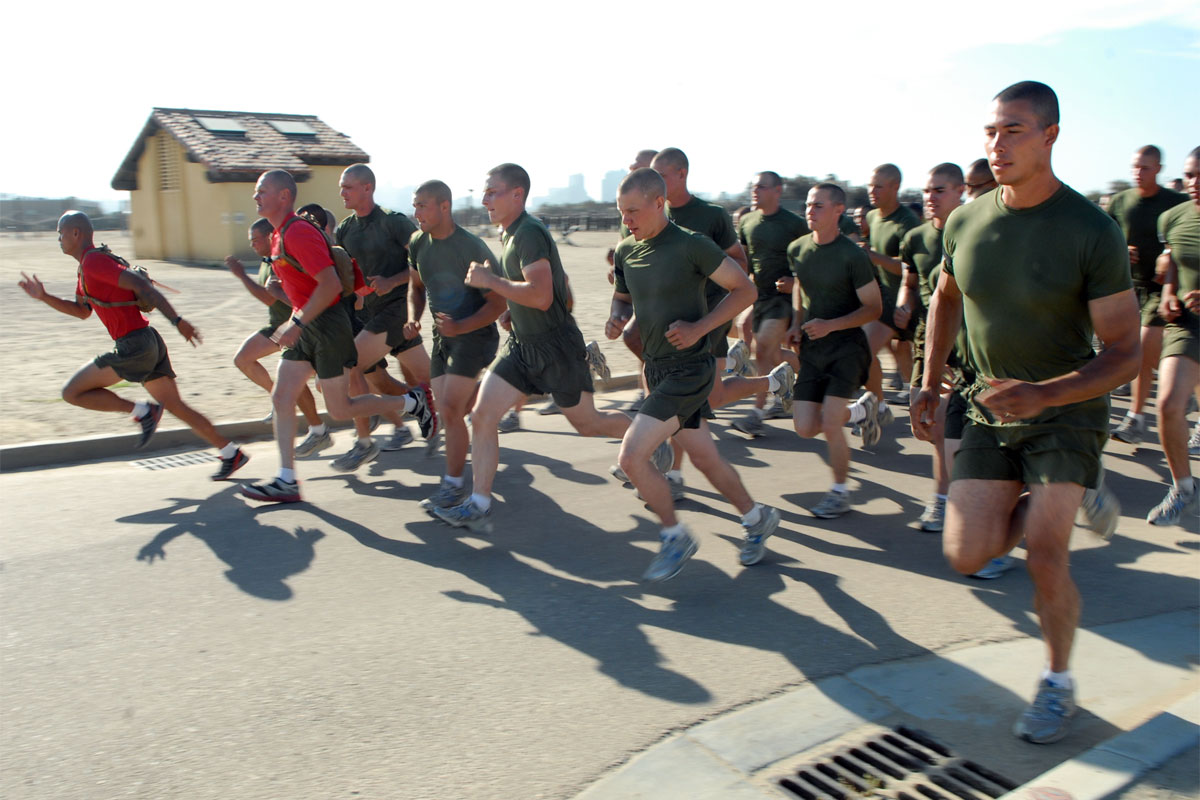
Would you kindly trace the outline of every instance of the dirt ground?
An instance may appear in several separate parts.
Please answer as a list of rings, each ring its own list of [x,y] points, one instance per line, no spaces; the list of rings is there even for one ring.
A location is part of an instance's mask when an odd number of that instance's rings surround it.
[[[76,370],[112,345],[102,324],[95,317],[82,321],[56,312],[47,305],[29,299],[17,284],[22,271],[40,276],[50,293],[70,297],[74,290],[76,262],[59,251],[55,233],[0,234],[0,311],[0,365],[6,377],[0,396],[0,445],[132,431],[132,423],[118,415],[85,410],[64,403],[59,389]],[[239,372],[232,360],[242,341],[266,323],[266,309],[223,267],[208,267],[139,259],[156,280],[181,292],[167,295],[179,312],[200,329],[204,342],[197,348],[190,347],[157,312],[150,317],[167,342],[180,389],[187,402],[217,422],[263,418],[271,408],[268,396]],[[634,371],[635,361],[619,340],[611,342],[602,336],[611,298],[604,251],[616,241],[615,233],[581,232],[570,235],[571,245],[560,243],[558,248],[576,296],[575,317],[586,340],[598,340],[614,374]],[[124,256],[132,252],[131,240],[125,233],[101,232],[96,238]],[[147,396],[139,386],[117,386],[118,393],[135,400]],[[273,374],[279,356],[271,356],[263,362]],[[495,252],[499,247],[495,237],[488,240]]]

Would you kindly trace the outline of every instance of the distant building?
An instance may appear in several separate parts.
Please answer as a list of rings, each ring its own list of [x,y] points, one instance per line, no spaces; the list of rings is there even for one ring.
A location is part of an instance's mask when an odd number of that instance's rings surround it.
[[[4,195],[0,197],[0,229],[7,231],[52,231],[56,229],[58,220],[65,211],[72,210],[82,211],[95,220],[105,215],[98,203],[72,197],[52,199]]]
[[[369,161],[369,156],[345,136],[311,115],[299,115],[155,108],[113,179],[112,188],[130,191],[131,229],[134,251],[130,257],[220,262],[227,254],[248,254],[247,228],[257,215],[252,197],[254,183],[264,170],[286,169],[299,183],[298,206],[314,201],[335,212],[343,209],[338,184],[341,171],[350,164]]]
[[[535,208],[544,205],[561,205],[587,202],[591,199],[587,194],[585,187],[583,174],[573,174],[568,179],[568,187],[551,188],[546,196],[536,197],[531,200],[531,207]]]
[[[617,192],[620,183],[627,173],[620,170],[615,170],[606,172],[602,182],[601,197],[601,202],[616,202]]]

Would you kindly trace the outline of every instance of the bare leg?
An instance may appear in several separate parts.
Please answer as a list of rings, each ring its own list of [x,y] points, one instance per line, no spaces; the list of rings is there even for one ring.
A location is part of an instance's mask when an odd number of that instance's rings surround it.
[[[593,393],[583,392],[579,404],[568,408],[561,408],[562,413],[579,434],[586,436],[622,439],[630,424],[630,420],[625,414],[615,411],[602,412],[595,408]]]
[[[706,420],[702,420],[698,429],[680,429],[675,433],[675,437],[685,449],[692,463],[727,500],[743,515],[747,513],[754,507],[754,503],[733,467],[721,458]]]
[[[1200,382],[1200,364],[1184,356],[1167,356],[1159,366],[1159,431],[1161,442],[1172,476],[1176,483],[1186,480],[1191,474],[1187,441],[1189,435],[1186,416],[1188,399]]]
[[[850,450],[846,439],[844,426],[849,417],[849,399],[835,396],[826,396],[821,406],[821,429],[826,439],[829,455],[829,460],[835,484],[844,484],[848,477],[850,461]]]
[[[490,497],[495,474],[498,466],[499,436],[497,426],[499,419],[525,395],[491,371],[484,373],[478,394],[478,398],[471,413],[472,442],[471,453],[473,476],[473,493]]]
[[[105,387],[118,383],[121,379],[111,367],[99,367],[93,362],[88,362],[71,377],[62,389],[62,397],[67,403],[91,410],[132,414],[135,404],[120,397]]]
[[[678,523],[669,486],[665,477],[655,469],[650,460],[655,449],[679,428],[678,419],[660,420],[639,412],[629,426],[622,440],[618,463],[651,510],[660,520],[663,527],[672,527]]]
[[[1141,327],[1141,335],[1142,357],[1138,374],[1131,383],[1131,402],[1130,413],[1137,414],[1143,414],[1153,382],[1155,369],[1159,367],[1164,328],[1152,326]]]
[[[445,438],[446,474],[451,477],[457,478],[463,475],[470,440],[465,418],[466,410],[478,384],[478,379],[455,375],[444,374],[433,379],[432,387],[437,400],[441,423]]]
[[[890,327],[883,323],[876,320],[870,322],[862,327],[868,338],[869,347],[872,354],[872,360],[868,377],[865,388],[881,399],[884,397],[882,389],[882,371],[878,356],[879,350],[893,338],[894,333]]]
[[[260,332],[256,332],[245,339],[234,358],[234,363],[241,372],[255,384],[270,393],[273,388],[273,382],[268,371],[259,362],[264,358],[279,351],[279,346]]]
[[[147,392],[171,414],[186,424],[200,437],[214,447],[220,449],[228,445],[230,440],[222,436],[208,419],[183,401],[179,394],[176,382],[173,378],[161,377],[143,384]]]
[[[1083,487],[1069,482],[1031,486],[1028,507],[1023,527],[1028,554],[1027,567],[1034,584],[1034,605],[1044,637],[1050,669],[1058,673],[1067,669],[1080,613],[1080,596],[1070,574],[1069,542],[1076,514],[1083,496]]]
[[[275,385],[272,395],[274,411],[273,419],[275,438],[280,455],[281,469],[294,469],[295,464],[294,451],[297,424],[295,414],[297,400],[314,371],[310,362],[285,359],[281,359],[277,369]]]

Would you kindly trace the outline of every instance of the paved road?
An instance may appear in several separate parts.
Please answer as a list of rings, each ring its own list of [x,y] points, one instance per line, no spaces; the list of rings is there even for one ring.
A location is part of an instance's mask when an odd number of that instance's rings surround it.
[[[737,566],[737,519],[689,467],[684,517],[701,539],[700,553],[674,581],[650,587],[637,580],[657,542],[649,513],[606,475],[616,446],[570,435],[562,417],[524,416],[531,431],[503,436],[494,536],[462,536],[422,515],[415,502],[433,492],[441,466],[415,449],[388,454],[354,477],[333,473],[324,458],[302,464],[306,505],[262,508],[241,499],[233,486],[211,484],[207,463],[148,473],[122,459],[0,474],[4,511],[0,553],[0,796],[29,798],[484,798],[570,798],[616,764],[678,730],[793,687],[874,664],[1036,636],[1028,579],[1020,570],[990,584],[963,580],[945,566],[938,537],[907,529],[929,493],[926,447],[894,428],[873,456],[855,450],[856,512],[839,521],[817,521],[804,512],[828,487],[822,442],[800,442],[779,420],[753,445],[718,421],[722,449],[758,498],[781,507],[785,521],[766,562],[749,570]],[[1113,444],[1108,467],[1126,510],[1117,538],[1107,547],[1080,530],[1072,562],[1085,600],[1083,625],[1089,628],[1197,607],[1197,530],[1151,528],[1139,520],[1159,498],[1165,469],[1158,449]],[[1085,715],[1076,734],[1060,745],[1038,749],[1012,741],[985,760],[1023,781],[1104,739],[1128,721]],[[268,477],[278,466],[271,445],[261,441],[240,478]],[[1028,664],[1030,690],[1040,664]],[[1014,714],[1026,698],[1010,696]]]

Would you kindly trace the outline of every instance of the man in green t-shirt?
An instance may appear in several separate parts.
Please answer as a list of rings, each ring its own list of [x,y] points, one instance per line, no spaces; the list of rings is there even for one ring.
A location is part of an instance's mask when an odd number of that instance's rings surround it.
[[[261,259],[257,283],[247,275],[244,265],[234,256],[227,257],[224,262],[232,274],[239,279],[250,294],[268,307],[268,324],[248,337],[235,355],[234,363],[252,382],[271,393],[274,386],[270,373],[259,363],[261,359],[279,352],[279,345],[273,338],[277,329],[292,316],[292,308],[277,280],[272,283],[273,274],[270,261],[273,227],[269,220],[260,217],[249,229],[249,240],[251,248]],[[325,424],[317,412],[314,397],[306,384],[296,402],[309,425],[307,437],[295,447],[295,456],[302,457],[314,454],[332,445],[332,439]]]
[[[465,279],[472,263],[495,264],[496,260],[483,240],[455,224],[452,214],[452,192],[443,181],[433,180],[424,182],[413,194],[414,216],[420,229],[412,235],[408,248],[410,266],[409,313],[404,333],[407,340],[420,336],[420,320],[427,302],[433,319],[431,383],[438,404],[445,438],[446,471],[435,494],[421,503],[426,510],[451,507],[467,499],[463,472],[470,440],[464,416],[478,386],[479,374],[494,359],[500,338],[494,323],[506,308],[503,296],[465,285]]]
[[[452,526],[490,531],[491,493],[499,458],[498,421],[514,404],[531,394],[550,394],[568,421],[581,435],[621,439],[630,424],[629,418],[617,411],[602,412],[595,408],[591,375],[583,338],[569,310],[569,290],[554,238],[543,224],[524,209],[531,185],[527,171],[518,165],[506,162],[488,171],[482,201],[492,223],[502,227],[500,267],[495,271],[484,262],[472,262],[465,278],[466,285],[505,298],[512,331],[481,382],[477,400],[471,413],[473,486],[472,494],[456,506],[434,509],[435,515]],[[659,468],[665,471],[670,449],[664,448],[657,455]]]
[[[1195,524],[1198,492],[1190,467],[1186,414],[1189,397],[1200,394],[1200,245],[1200,146],[1189,153],[1184,165],[1184,179],[1189,202],[1175,206],[1158,217],[1160,239],[1166,248],[1162,257],[1167,262],[1159,313],[1167,323],[1163,336],[1162,357],[1159,367],[1159,435],[1173,480],[1165,499],[1148,514],[1147,521],[1154,525]],[[1200,422],[1191,438],[1200,446]]]
[[[389,352],[397,358],[409,383],[423,388],[429,385],[429,358],[419,337],[407,338],[403,330],[408,318],[407,294],[409,275],[407,245],[416,228],[406,215],[379,207],[373,198],[377,179],[367,164],[354,164],[343,172],[339,183],[344,206],[353,212],[338,224],[334,239],[358,262],[370,291],[363,297],[361,309],[351,315],[359,364],[351,373],[351,391],[364,394],[369,389],[380,394],[402,395],[407,388],[399,384],[378,367]],[[382,447],[371,438],[370,419],[355,418],[356,442],[351,449],[330,464],[339,471],[352,471],[377,457]],[[412,438],[400,417],[392,415],[387,417],[396,426],[394,436],[382,449],[397,449]],[[437,441],[435,431],[426,441],[427,452],[432,451]]]
[[[1049,658],[1034,701],[1017,722],[1013,733],[1033,743],[1048,743],[1064,738],[1075,710],[1074,687],[1068,666],[1081,603],[1069,569],[1069,539],[1086,487],[1098,487],[1109,413],[1108,392],[1136,373],[1139,356],[1138,313],[1124,240],[1115,223],[1083,196],[1061,183],[1051,168],[1051,152],[1059,132],[1058,100],[1048,85],[1025,80],[998,93],[985,126],[985,148],[1000,188],[960,208],[948,218],[944,232],[944,262],[927,320],[927,359],[921,389],[909,409],[915,435],[930,438],[947,358],[961,324],[968,330],[967,357],[978,377],[965,393],[971,403],[961,445],[954,462],[943,540],[945,554],[954,569],[969,575],[1025,540],[1037,611]],[[1093,329],[1106,347],[1097,355],[1090,346]]]
[[[917,215],[898,201],[902,177],[901,172],[894,164],[886,163],[874,169],[868,185],[868,194],[873,207],[866,217],[868,237],[861,245],[875,268],[883,305],[880,318],[867,324],[864,329],[870,345],[873,359],[865,389],[878,398],[878,419],[881,429],[895,419],[883,393],[882,369],[877,354],[881,348],[895,341],[893,353],[898,366],[901,388],[905,378],[911,374],[912,364],[911,338],[915,318],[909,318],[906,325],[898,325],[893,317],[904,265],[899,257],[901,243],[906,233],[921,223]]]
[[[623,438],[618,463],[653,512],[661,519],[661,547],[643,578],[656,582],[674,577],[698,547],[694,539],[676,517],[669,484],[650,464],[651,455],[673,436],[714,487],[741,513],[744,539],[740,557],[742,565],[758,564],[765,552],[765,541],[779,525],[779,511],[753,502],[733,467],[721,458],[705,418],[716,368],[708,336],[751,304],[756,291],[741,267],[704,236],[671,223],[666,214],[666,183],[654,169],[639,169],[627,175],[618,188],[618,208],[631,235],[616,247],[614,296],[632,304],[642,332],[648,395]],[[727,294],[711,307],[705,297],[705,285],[713,281]],[[606,334],[611,340],[620,335],[625,321],[612,316],[606,325]]]
[[[1162,349],[1164,320],[1159,314],[1162,276],[1155,274],[1156,262],[1164,247],[1158,238],[1158,218],[1167,210],[1187,201],[1186,195],[1161,187],[1156,181],[1161,169],[1161,151],[1155,145],[1147,145],[1134,152],[1131,168],[1134,186],[1116,194],[1110,199],[1107,212],[1120,226],[1126,238],[1134,287],[1141,309],[1141,335],[1142,357],[1138,375],[1130,387],[1131,405],[1124,419],[1112,432],[1112,438],[1131,444],[1138,444],[1146,437],[1144,411]]]
[[[800,367],[794,388],[793,421],[797,434],[807,439],[825,434],[833,480],[831,490],[810,511],[816,517],[826,519],[838,518],[850,510],[848,479],[850,454],[843,426],[849,421],[860,426],[865,445],[873,445],[879,438],[875,397],[868,392],[858,403],[846,405],[867,379],[871,355],[863,326],[879,317],[882,305],[879,290],[868,256],[839,230],[838,221],[845,208],[845,192],[839,185],[826,182],[809,189],[806,205],[806,222],[812,232],[792,242],[786,252],[793,277],[793,307],[798,311],[787,335],[788,342],[800,345]]]
[[[782,207],[783,179],[774,171],[765,171],[757,174],[751,185],[752,210],[740,217],[737,226],[739,239],[747,254],[757,292],[751,315],[751,334],[758,375],[766,375],[785,359],[798,371],[799,363],[795,353],[782,347],[783,339],[792,323],[792,310],[787,249],[793,241],[809,231],[802,217]],[[770,417],[787,416],[780,403],[773,403],[768,410],[766,403],[766,391],[756,394],[754,410],[745,419],[734,421],[733,426],[750,435],[760,435],[764,429],[763,420]]]

